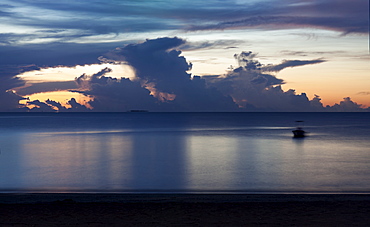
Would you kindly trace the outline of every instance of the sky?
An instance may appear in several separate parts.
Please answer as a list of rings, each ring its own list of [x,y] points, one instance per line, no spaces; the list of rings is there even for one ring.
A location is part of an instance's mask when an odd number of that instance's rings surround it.
[[[166,111],[354,111],[370,111],[369,1],[365,0],[231,0],[186,1],[182,0],[61,0],[57,1],[37,0],[1,0],[0,8],[0,112],[68,112],[72,111],[121,112],[133,110]]]

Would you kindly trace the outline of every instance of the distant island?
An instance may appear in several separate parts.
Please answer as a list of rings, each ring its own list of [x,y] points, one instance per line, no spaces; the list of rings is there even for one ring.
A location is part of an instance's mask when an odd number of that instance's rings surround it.
[[[147,110],[143,110],[137,109],[139,110],[133,109],[135,110],[130,110],[127,112],[150,112]]]

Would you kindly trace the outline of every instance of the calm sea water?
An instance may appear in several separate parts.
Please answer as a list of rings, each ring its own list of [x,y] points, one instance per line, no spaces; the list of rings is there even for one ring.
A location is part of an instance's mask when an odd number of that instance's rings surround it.
[[[370,113],[100,113],[16,114],[0,113],[0,192],[168,192],[255,193],[278,192],[284,193],[305,192],[311,193],[330,192],[342,193],[347,192],[370,192]],[[301,139],[292,139],[292,131],[296,120],[304,120],[304,127],[309,133],[308,137]]]

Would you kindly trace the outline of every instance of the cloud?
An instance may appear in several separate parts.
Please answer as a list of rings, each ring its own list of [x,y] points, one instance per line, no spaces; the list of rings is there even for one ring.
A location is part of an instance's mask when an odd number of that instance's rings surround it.
[[[240,65],[225,75],[206,77],[192,76],[189,72],[192,65],[186,61],[177,48],[186,45],[186,41],[176,37],[172,38],[165,37],[146,41],[142,43],[127,45],[121,48],[117,48],[113,51],[105,55],[106,59],[123,62],[131,66],[136,73],[136,79],[132,81],[128,79],[112,79],[103,75],[109,71],[106,69],[92,76],[83,75],[75,80],[82,87],[91,89],[80,92],[95,98],[89,103],[93,108],[102,109],[108,109],[112,111],[119,111],[133,109],[149,109],[155,111],[323,111],[324,108],[318,96],[311,100],[304,94],[296,94],[294,90],[283,91],[281,86],[285,81],[265,72],[270,71],[278,71],[288,67],[300,66],[325,62],[321,60],[309,60],[305,61],[295,60],[286,61],[277,65],[264,65],[255,59],[257,54],[250,52],[243,52],[234,56]],[[119,109],[115,106],[106,106],[112,103],[119,103]],[[138,107],[138,103],[143,104]]]
[[[18,111],[31,112],[87,112],[92,111],[84,105],[81,104],[76,101],[75,98],[72,98],[66,103],[70,105],[70,109],[64,106],[60,103],[49,99],[44,102],[38,101],[40,100],[35,100],[27,102],[27,107],[23,107]],[[33,107],[29,106],[33,105]]]
[[[243,43],[244,43],[244,41],[234,40],[218,40],[214,41],[207,41],[191,42],[187,42],[180,46],[181,50],[186,51],[203,50],[216,48],[227,49],[237,48],[237,46]]]
[[[191,68],[191,66],[176,48],[184,44],[185,40],[180,39],[176,37],[172,38],[165,37],[146,41],[142,43],[127,45],[121,48],[117,48],[113,51],[105,55],[106,59],[123,62],[130,65],[134,70],[136,74],[136,80],[130,80],[125,78],[115,79],[103,76],[109,71],[105,69],[91,76],[83,75],[75,80],[83,88],[89,90],[81,91],[75,91],[95,98],[89,104],[96,110],[121,111],[126,111],[132,109],[148,109],[152,111],[228,111],[238,110],[231,97],[222,94],[213,88],[207,88],[205,80],[197,76],[193,77],[188,72]]]
[[[45,67],[68,66],[72,67],[78,65],[96,64],[101,62],[97,58],[110,49],[115,48],[118,44],[114,43],[94,45],[90,44],[56,43],[49,43],[45,44],[32,44],[12,46],[13,45],[0,46],[0,50],[2,54],[0,65],[0,67],[26,65],[33,65],[39,67]]]
[[[56,112],[56,110],[52,108],[52,106],[38,100],[35,100],[27,102],[27,104],[32,105],[34,105],[34,107],[29,109],[28,111],[33,112]]]
[[[124,45],[109,52],[104,55],[105,60],[128,65],[133,68],[136,75],[134,79],[122,78],[114,78],[105,76],[113,70],[107,67],[92,75],[83,74],[75,79],[76,89],[69,90],[92,98],[88,103],[92,110],[72,99],[68,103],[72,108],[63,107],[60,103],[50,100],[43,102],[37,100],[29,101],[27,105],[35,105],[32,109],[24,108],[20,110],[37,111],[103,111],[120,112],[135,109],[146,109],[150,111],[365,111],[362,105],[353,102],[350,98],[346,98],[338,104],[324,107],[318,94],[311,101],[305,93],[298,94],[292,89],[284,91],[281,86],[285,81],[268,72],[277,72],[287,67],[295,67],[321,63],[325,61],[320,59],[310,60],[287,60],[275,65],[266,65],[257,60],[258,55],[250,51],[242,52],[233,56],[238,61],[238,67],[230,69],[226,74],[200,77],[190,75],[192,64],[186,60],[179,49],[186,44],[185,40],[175,37],[163,37],[165,38],[149,39],[140,43]],[[2,90],[6,90],[8,95],[13,95],[13,102],[8,106],[15,106],[20,97],[16,94],[8,92],[9,88],[24,85],[17,77],[12,76],[2,77],[7,79]],[[28,92],[46,91],[45,85],[53,85],[54,89],[62,84],[37,84]],[[25,70],[37,67],[33,65],[28,65]],[[64,84],[70,88],[71,84]],[[22,90],[25,94],[28,90]]]
[[[19,101],[23,99],[22,95],[32,94],[34,93],[52,91],[66,89],[64,88],[72,89],[76,88],[75,82],[58,82],[33,84],[24,86],[26,82],[16,76],[22,73],[34,70],[38,70],[43,67],[69,66],[72,67],[77,65],[81,65],[99,63],[98,57],[105,53],[107,49],[112,49],[118,44],[104,44],[96,46],[89,44],[69,44],[56,43],[52,44],[36,44],[12,46],[10,45],[0,45],[1,60],[0,63],[0,103],[1,101],[0,111],[19,111]],[[18,93],[13,93],[12,90],[16,90]]]
[[[275,1],[256,3],[251,4],[250,6],[234,12],[234,15],[229,14],[227,11],[217,19],[206,19],[207,16],[201,17],[205,22],[190,25],[187,29],[191,31],[202,30],[214,30],[237,29],[255,28],[266,29],[284,29],[304,27],[308,27],[339,31],[344,34],[353,33],[359,33],[364,34],[368,33],[368,26],[367,22],[368,16],[368,2],[359,0],[353,1],[338,0],[316,1],[300,0],[295,3],[288,1],[280,1],[277,5]]]
[[[370,95],[370,92],[360,92],[357,94],[362,95]]]
[[[231,96],[241,109],[248,111],[323,111],[322,105],[318,96],[311,100],[308,99],[305,93],[300,94],[296,94],[294,90],[283,91],[280,85],[286,83],[281,79],[277,78],[276,76],[265,73],[263,69],[265,66],[257,60],[254,59],[257,55],[249,51],[250,52],[243,52],[234,56],[238,60],[239,67],[229,71],[225,76],[213,77],[207,79],[209,86],[212,86],[219,90],[224,94]]]
[[[75,79],[77,83],[83,90],[72,90],[73,92],[77,92],[95,98],[91,101],[89,101],[89,105],[93,107],[94,111],[118,112],[122,112],[134,109],[152,109],[156,107],[156,99],[150,95],[150,91],[142,87],[139,82],[135,82],[125,78],[118,79],[104,76],[106,73],[110,72],[110,69],[106,68],[91,76],[85,75],[85,74]]]
[[[62,106],[62,104],[58,102],[48,99],[49,100],[47,100],[44,102],[50,106],[53,106],[57,108],[58,110],[58,112],[64,112],[68,109],[66,107]]]
[[[191,74],[186,73],[193,67],[186,60],[184,57],[178,56],[182,53],[175,48],[185,43],[185,40],[177,38],[165,38],[160,38],[152,40],[146,40],[146,42],[139,44],[131,44],[121,48],[116,48],[115,51],[108,54],[108,57],[115,60],[125,61],[134,68],[137,77],[149,84],[153,83],[156,89],[158,89],[163,92],[172,93],[176,90],[181,89],[184,85],[190,81]]]
[[[339,54],[343,55],[347,53],[343,51],[295,51],[287,50],[283,50],[279,52],[284,55],[295,56],[301,56],[318,55],[330,55],[337,56]]]
[[[71,98],[68,102],[68,104],[72,107],[70,108],[65,109],[70,112],[85,112],[90,111],[90,109],[83,105],[79,103],[74,99],[76,98]]]
[[[339,31],[344,34],[353,33],[360,33],[364,34],[367,32],[366,23],[359,21],[355,21],[347,20],[343,21],[344,18],[340,17],[333,18],[325,17],[313,17],[291,16],[258,16],[254,17],[247,17],[241,20],[230,21],[224,22],[220,22],[216,24],[196,25],[191,26],[187,29],[192,31],[203,30],[215,30],[236,29],[257,28],[270,30],[283,29],[297,28],[304,27],[309,27],[325,29]]]
[[[75,81],[60,81],[58,82],[45,82],[37,83],[27,84],[24,86],[15,89],[17,94],[22,96],[29,95],[37,93],[49,92],[58,91],[63,91],[73,89],[77,89],[78,87]]]
[[[13,89],[24,85],[24,81],[17,77],[15,76],[22,71],[21,67],[12,66],[8,66],[6,67],[0,67],[0,103],[1,103],[0,107],[0,111],[17,111],[20,106],[19,101],[24,99],[24,98],[13,92]]]
[[[277,72],[289,67],[294,67],[306,65],[316,64],[326,62],[326,61],[321,59],[317,59],[315,60],[284,60],[281,64],[275,65],[268,65],[263,67],[263,70],[266,71],[273,72]]]
[[[352,101],[350,97],[346,97],[338,104],[336,104],[332,106],[326,106],[326,109],[330,111],[341,112],[361,112],[366,111],[366,110],[363,106],[363,105],[357,103],[353,101]],[[369,107],[367,110],[368,111],[369,111]]]
[[[286,0],[252,1],[221,1],[217,0],[201,1],[151,1],[147,0],[137,1],[111,1],[97,0],[92,3],[84,1],[53,2],[39,1],[15,1],[4,0],[1,9],[0,14],[4,20],[6,26],[17,28],[30,28],[31,32],[3,33],[1,39],[4,44],[19,44],[40,42],[45,43],[57,42],[62,43],[80,42],[100,43],[108,40],[121,41],[120,34],[131,34],[167,31],[182,31],[241,29],[256,28],[263,29],[277,29],[304,28],[308,27],[339,31],[343,34],[355,33],[368,34],[368,2],[363,0],[355,0],[351,1],[345,0],[300,0],[296,1]]]

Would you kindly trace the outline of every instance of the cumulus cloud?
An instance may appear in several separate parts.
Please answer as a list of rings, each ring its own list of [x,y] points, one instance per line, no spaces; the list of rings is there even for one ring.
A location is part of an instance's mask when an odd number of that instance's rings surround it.
[[[76,101],[75,98],[72,98],[66,103],[70,105],[70,107],[68,108],[64,106],[60,103],[49,99],[44,102],[42,102],[38,100],[28,101],[27,103],[27,107],[24,107],[20,109],[20,111],[31,112],[85,112],[92,111],[84,105],[81,104]]]
[[[125,45],[105,54],[103,59],[131,66],[136,74],[135,78],[113,78],[106,75],[113,70],[107,67],[92,75],[83,74],[74,80],[76,88],[69,91],[79,93],[89,97],[88,108],[71,98],[68,103],[70,107],[66,107],[60,103],[50,100],[44,102],[34,100],[27,103],[30,108],[25,108],[21,110],[36,111],[79,111],[104,111],[119,112],[137,109],[146,109],[152,111],[364,111],[364,107],[354,102],[348,97],[338,104],[324,107],[318,94],[311,101],[305,93],[298,94],[292,89],[284,91],[281,86],[285,81],[268,72],[277,72],[288,67],[295,67],[323,63],[323,59],[305,60],[286,60],[279,64],[274,65],[270,64],[265,65],[257,59],[258,55],[250,51],[243,52],[233,55],[239,65],[231,69],[224,75],[207,76],[201,77],[189,74],[193,65],[186,60],[179,49],[186,44],[185,40],[176,37],[166,38],[149,39],[141,43]],[[13,102],[9,106],[17,107],[20,97],[8,89],[23,85],[23,81],[13,76],[1,77],[4,81],[0,88],[13,98]],[[40,88],[34,87],[28,92],[45,91],[44,84],[40,84]],[[67,87],[72,87],[69,83]],[[28,91],[23,90],[24,94]]]
[[[35,100],[27,102],[27,104],[35,106],[31,108],[27,111],[34,112],[56,112],[52,105],[48,105],[47,103],[42,102],[38,100]]]
[[[105,58],[116,61],[121,61],[132,66],[136,74],[136,79],[132,81],[124,78],[116,79],[103,76],[111,70],[105,69],[91,76],[85,75],[78,77],[76,81],[84,91],[76,91],[95,98],[89,104],[96,110],[121,111],[132,109],[149,109],[153,111],[339,111],[337,107],[324,107],[318,94],[311,101],[305,93],[298,94],[292,89],[285,91],[280,86],[286,82],[267,72],[276,72],[288,67],[294,67],[321,63],[326,61],[320,59],[312,60],[287,60],[275,65],[264,65],[256,59],[257,55],[251,51],[233,55],[239,65],[224,75],[204,77],[192,76],[189,72],[192,63],[187,62],[178,49],[186,43],[183,39],[175,38],[160,38],[136,44],[130,44],[106,54]],[[353,111],[348,105],[343,107],[341,111]],[[341,102],[338,106],[344,106]]]
[[[48,44],[10,45],[0,45],[1,60],[0,63],[0,103],[1,101],[0,111],[19,111],[19,101],[23,99],[23,95],[31,94],[39,92],[62,90],[68,87],[68,89],[72,89],[76,88],[75,82],[47,83],[37,83],[25,85],[25,81],[16,76],[27,71],[38,70],[43,67],[72,66],[99,63],[98,57],[108,49],[113,48],[114,47],[107,45],[101,45],[97,46],[85,44],[76,44],[48,43]],[[16,89],[17,93],[11,91]]]
[[[346,97],[338,104],[336,104],[332,106],[326,106],[326,109],[330,111],[341,112],[362,112],[367,110],[363,107],[363,105],[357,103],[353,101],[352,101],[350,97]],[[369,110],[369,109],[370,108],[366,109]]]
[[[117,48],[105,56],[106,59],[123,62],[130,65],[134,70],[136,74],[136,80],[130,80],[126,78],[116,79],[103,76],[109,69],[105,69],[98,73],[91,76],[83,75],[75,80],[86,91],[75,91],[95,98],[89,103],[95,110],[122,111],[126,111],[132,109],[149,109],[155,111],[233,111],[238,109],[230,96],[224,95],[216,89],[207,87],[205,80],[197,76],[192,77],[188,72],[191,68],[191,64],[186,61],[177,48],[185,43],[185,40],[175,37],[173,38],[160,38],[152,40],[147,40],[142,43],[127,45],[121,48]]]
[[[298,94],[292,89],[284,92],[280,86],[286,82],[273,75],[268,74],[263,70],[266,66],[254,59],[257,55],[251,52],[242,52],[241,54],[237,54],[234,56],[240,66],[230,71],[225,76],[214,77],[208,78],[207,82],[212,86],[219,90],[223,93],[231,96],[241,109],[248,111],[322,111],[323,109],[319,96],[316,96],[313,100],[309,100],[305,93]],[[268,67],[274,67],[276,66],[270,65]]]
[[[80,85],[82,90],[74,90],[72,91],[93,97],[93,101],[89,101],[89,105],[92,106],[94,111],[120,112],[135,109],[155,109],[156,105],[156,99],[150,95],[150,91],[142,87],[139,82],[132,81],[126,78],[120,78],[120,79],[103,76],[111,70],[107,68],[91,76],[85,75],[76,78],[76,82]]]

